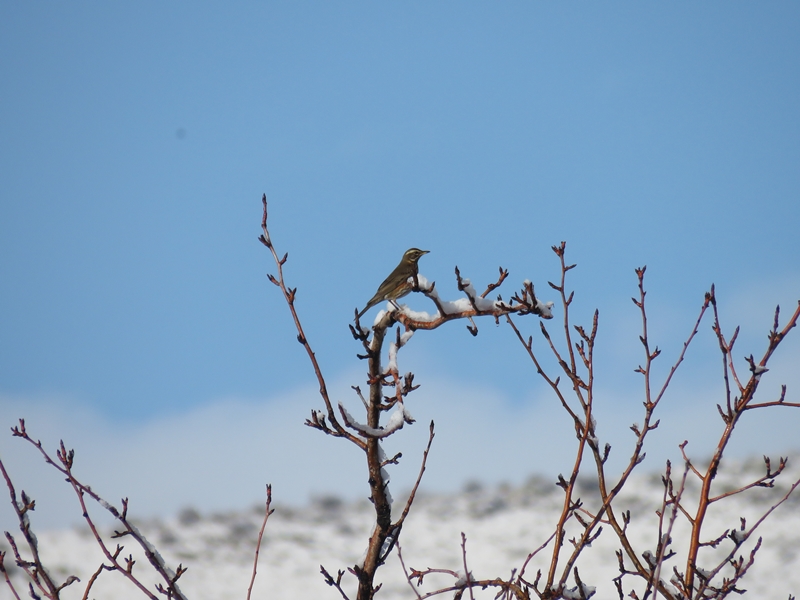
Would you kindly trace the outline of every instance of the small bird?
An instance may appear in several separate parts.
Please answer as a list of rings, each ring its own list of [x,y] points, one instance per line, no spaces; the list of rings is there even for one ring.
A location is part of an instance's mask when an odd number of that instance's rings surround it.
[[[418,274],[418,262],[421,257],[429,252],[415,248],[411,248],[405,252],[399,264],[381,284],[375,294],[370,300],[362,311],[358,315],[358,319],[373,306],[385,300],[395,300],[405,296],[412,291],[413,283],[408,280]]]

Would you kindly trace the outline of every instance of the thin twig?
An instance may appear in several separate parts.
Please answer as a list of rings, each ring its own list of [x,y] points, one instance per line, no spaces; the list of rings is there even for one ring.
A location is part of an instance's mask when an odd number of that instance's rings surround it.
[[[432,420],[429,427],[429,439],[423,454],[423,458],[421,462],[421,467],[414,485],[412,489],[400,518],[394,524],[395,527],[402,527],[403,524],[409,512],[426,469],[426,464],[433,439],[435,435],[434,430],[434,421]]]
[[[250,600],[253,586],[255,581],[260,550],[263,536],[269,517],[275,510],[270,508],[272,499],[271,494],[271,484],[267,484],[266,489],[266,501],[264,518],[258,534],[257,542],[254,554],[254,561],[251,579],[248,589],[246,599]]]
[[[2,571],[4,579],[10,590],[12,594],[16,600],[20,600],[20,597],[11,581],[8,573],[6,569],[4,564],[5,552],[0,551],[0,571]]]
[[[20,529],[26,541],[33,558],[32,562],[23,561],[11,535],[6,531],[7,539],[11,545],[18,563],[43,594],[49,598],[58,598],[59,586],[52,580],[48,571],[44,566],[40,557],[37,538],[31,530],[27,512],[34,509],[35,502],[29,498],[24,491],[21,492],[22,502],[18,502],[14,485],[4,466],[0,459],[0,470],[4,478],[9,492],[11,503],[16,513]]]
[[[325,380],[315,354],[312,350],[305,334],[294,304],[297,290],[288,288],[284,280],[283,267],[288,257],[288,253],[279,258],[272,242],[267,226],[267,203],[265,193],[262,197],[263,213],[261,226],[263,233],[258,239],[271,253],[275,262],[279,277],[268,275],[269,280],[281,289],[291,313],[298,335],[297,339],[304,347],[314,370],[319,386],[319,392],[326,407],[327,416],[335,430],[326,432],[336,436],[345,438],[364,449],[364,442],[358,437],[345,430],[343,426],[338,422],[327,388]]]
[[[462,563],[464,568],[464,572],[465,584],[469,591],[470,600],[474,600],[474,597],[472,587],[472,577],[467,565],[466,550],[466,536],[464,532],[461,532]]]
[[[399,540],[396,545],[398,556],[402,568],[407,582],[418,599],[418,600],[422,600],[422,597],[416,587],[411,581],[411,577],[405,564],[402,554],[402,549]]]

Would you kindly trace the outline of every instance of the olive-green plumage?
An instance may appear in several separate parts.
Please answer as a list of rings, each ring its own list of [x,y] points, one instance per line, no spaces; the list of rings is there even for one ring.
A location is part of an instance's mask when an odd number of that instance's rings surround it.
[[[359,319],[368,309],[385,300],[396,300],[410,293],[413,287],[413,283],[409,282],[409,278],[418,275],[418,262],[421,257],[429,251],[412,248],[406,251],[397,267],[391,273],[382,283],[375,294],[370,300],[362,311],[358,315]]]

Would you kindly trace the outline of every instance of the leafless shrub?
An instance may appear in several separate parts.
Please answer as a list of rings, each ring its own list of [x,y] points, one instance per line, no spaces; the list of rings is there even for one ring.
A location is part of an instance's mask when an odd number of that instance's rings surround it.
[[[333,574],[321,565],[322,578],[345,600],[353,577],[358,600],[372,599],[381,587],[375,576],[395,549],[412,594],[419,600],[447,593],[458,599],[489,589],[495,599],[589,599],[596,589],[581,578],[578,565],[604,531],[618,542],[618,574],[613,580],[619,598],[709,599],[743,593],[742,580],[754,562],[763,540],[754,536],[757,529],[800,485],[796,480],[756,520],[741,518],[737,528],[710,532],[704,526],[710,511],[720,502],[755,489],[770,489],[786,467],[788,459],[780,458],[776,466],[764,456],[764,475],[736,486],[717,490],[713,485],[738,421],[750,410],[800,407],[800,403],[786,401],[786,386],[775,399],[755,399],[770,358],[800,318],[800,305],[781,328],[777,308],[762,359],[746,356],[746,369],[739,369],[732,358],[738,328],[727,338],[720,323],[714,287],[705,295],[695,323],[664,380],[655,384],[651,367],[662,352],[649,339],[644,283],[645,267],[636,270],[639,293],[633,301],[641,315],[644,362],[635,370],[642,375],[644,385],[642,423],[630,426],[635,436],[630,458],[620,473],[609,473],[606,466],[611,447],[598,441],[594,412],[594,351],[599,319],[596,311],[589,327],[574,324],[569,311],[575,294],[566,288],[567,273],[576,266],[565,261],[565,243],[552,247],[560,263],[560,281],[548,285],[559,294],[563,316],[557,337],[540,321],[543,351],[524,333],[516,318],[531,315],[551,320],[553,303],[539,300],[530,281],[507,300],[486,298],[503,284],[509,273],[500,267],[499,276],[480,295],[456,267],[456,287],[465,297],[455,301],[443,301],[434,283],[419,274],[413,276],[413,290],[429,298],[437,310],[433,315],[413,311],[392,301],[390,309],[380,314],[371,328],[362,327],[357,313],[349,331],[364,350],[358,357],[368,362],[367,394],[359,386],[352,387],[364,410],[364,417],[354,417],[342,403],[332,401],[320,366],[303,329],[295,307],[296,290],[285,283],[283,268],[289,255],[278,256],[267,227],[267,204],[264,196],[261,243],[270,251],[278,271],[268,279],[280,289],[316,376],[324,409],[312,411],[305,425],[353,444],[363,452],[375,522],[361,560]],[[413,373],[400,374],[398,355],[417,330],[432,330],[452,320],[467,319],[469,333],[478,335],[477,318],[503,319],[517,336],[523,350],[573,423],[577,447],[571,472],[555,481],[563,496],[560,513],[548,538],[536,541],[523,562],[492,579],[476,579],[470,570],[466,534],[461,533],[460,569],[412,568],[403,554],[399,537],[417,495],[435,435],[432,421],[416,481],[397,516],[393,516],[388,471],[403,455],[386,456],[380,442],[415,421],[404,404],[416,387]],[[714,314],[712,328],[722,355],[725,397],[717,406],[722,425],[715,451],[707,466],[700,468],[681,445],[683,468],[676,478],[669,462],[662,478],[663,493],[652,547],[638,548],[629,534],[631,511],[620,505],[620,494],[645,456],[644,448],[648,434],[660,425],[655,413],[708,312]],[[54,459],[27,433],[23,419],[11,434],[33,445],[47,462],[64,476],[77,497],[86,523],[105,558],[85,584],[83,598],[88,598],[97,579],[106,571],[119,573],[148,598],[185,599],[176,582],[186,570],[182,565],[172,572],[155,548],[127,518],[128,500],[123,498],[121,511],[107,502],[73,475],[74,453],[61,442]],[[18,520],[24,546],[6,531],[7,550],[0,549],[0,573],[15,598],[19,599],[22,578],[32,598],[58,599],[65,588],[81,582],[73,575],[58,581],[43,563],[29,517],[36,504],[23,490],[18,494],[2,460],[0,466]],[[120,527],[110,539],[130,538],[161,581],[152,590],[133,572],[136,561],[119,543],[112,549],[89,514],[87,497],[111,513]],[[246,599],[251,597],[263,534],[272,512],[269,486]],[[195,510],[185,510],[178,520],[188,528],[199,518]],[[429,586],[430,575],[451,577],[450,586]],[[321,499],[320,509],[336,512],[337,501]],[[554,358],[558,375],[545,367],[544,354]],[[3,561],[10,552],[18,571],[12,574]],[[688,536],[677,537],[676,526],[688,524]],[[594,464],[592,476],[581,468]]]
[[[563,316],[559,343],[542,321],[539,325],[545,348],[558,364],[558,374],[548,372],[533,337],[524,335],[515,318],[531,314],[550,320],[552,303],[541,303],[529,281],[508,301],[487,299],[506,279],[509,273],[501,268],[499,278],[480,295],[456,267],[456,286],[466,297],[454,302],[442,301],[434,283],[417,274],[413,278],[413,290],[430,298],[436,309],[435,315],[415,312],[392,301],[390,309],[379,314],[372,328],[363,328],[357,315],[349,330],[365,351],[357,357],[369,362],[368,395],[353,387],[367,414],[364,424],[350,414],[340,402],[334,407],[319,365],[304,332],[294,304],[297,290],[286,285],[283,270],[288,255],[278,256],[267,227],[267,204],[264,196],[261,243],[271,251],[278,273],[268,277],[282,292],[314,370],[326,410],[313,410],[306,424],[330,436],[342,438],[359,447],[365,455],[376,522],[363,559],[346,570],[358,579],[357,600],[371,599],[380,588],[375,574],[395,547],[413,593],[420,599],[446,593],[473,598],[473,589],[494,589],[495,598],[587,599],[596,589],[581,579],[577,563],[606,528],[617,538],[619,574],[613,581],[621,599],[627,591],[630,598],[724,598],[733,593],[741,593],[740,582],[752,565],[763,540],[759,539],[746,555],[741,554],[761,522],[788,498],[800,482],[796,481],[756,522],[748,526],[743,517],[739,529],[707,533],[703,526],[712,505],[753,488],[770,488],[787,465],[783,457],[775,468],[766,456],[764,476],[722,493],[711,489],[738,420],[749,410],[800,406],[785,399],[786,387],[777,399],[756,402],[755,395],[770,358],[800,317],[800,305],[781,329],[777,308],[767,348],[759,362],[751,355],[746,358],[749,374],[741,378],[731,355],[739,328],[727,339],[720,324],[714,287],[705,295],[695,323],[665,379],[656,386],[651,367],[662,352],[649,341],[644,282],[645,268],[637,269],[639,295],[632,300],[641,314],[644,361],[636,370],[644,378],[643,420],[631,426],[635,440],[629,461],[619,474],[610,474],[605,466],[612,446],[598,442],[594,412],[594,348],[600,318],[596,310],[589,328],[574,324],[569,311],[575,294],[566,288],[567,273],[576,266],[565,261],[565,243],[552,247],[560,263],[560,282],[548,284],[559,294]],[[399,538],[421,480],[434,434],[433,422],[416,483],[398,519],[393,521],[386,468],[402,456],[386,457],[379,442],[414,421],[403,403],[415,389],[413,372],[400,376],[398,353],[417,330],[431,330],[455,319],[468,319],[468,331],[477,336],[476,317],[503,319],[513,330],[537,373],[543,378],[573,422],[577,445],[572,471],[567,477],[559,475],[556,485],[564,491],[563,508],[551,534],[508,577],[474,580],[467,566],[466,537],[462,534],[462,570],[406,568]],[[681,446],[685,466],[677,483],[668,462],[663,478],[664,492],[652,548],[636,548],[628,534],[632,511],[617,506],[619,495],[645,457],[644,447],[648,434],[660,425],[655,413],[710,307],[713,314],[713,328],[723,357],[724,403],[717,406],[723,425],[715,453],[705,469],[699,469]],[[452,575],[453,585],[422,591],[425,577],[432,573]],[[586,481],[581,469],[585,459],[594,465],[593,490],[585,501],[579,494]],[[322,566],[322,577],[346,599],[342,569],[333,576]],[[673,527],[680,518],[690,524],[689,539],[673,540]],[[702,550],[724,546],[730,550],[710,563]],[[687,477],[697,478],[700,489],[688,499]],[[384,364],[384,341],[396,324],[394,339],[389,342]],[[381,417],[391,411],[383,425]]]
[[[97,579],[105,572],[116,572],[127,578],[143,594],[152,600],[164,597],[169,599],[186,600],[176,583],[186,570],[181,564],[175,572],[167,566],[159,553],[127,516],[128,500],[123,498],[121,511],[102,498],[88,486],[80,482],[73,473],[74,451],[67,449],[62,440],[54,461],[44,448],[41,442],[30,437],[25,426],[25,421],[21,419],[18,426],[12,428],[12,435],[33,445],[41,454],[46,463],[52,466],[64,476],[76,495],[80,505],[83,517],[105,558],[86,583],[82,598],[88,598]],[[63,590],[72,584],[81,583],[77,576],[71,575],[59,582],[43,563],[39,550],[39,543],[31,527],[30,513],[35,507],[35,502],[23,491],[17,496],[15,487],[4,465],[0,459],[0,468],[10,495],[11,503],[16,513],[21,533],[30,558],[24,557],[15,537],[7,531],[4,535],[10,545],[16,565],[23,570],[27,577],[29,595],[33,598],[59,599]],[[113,515],[120,528],[113,532],[112,539],[130,538],[144,555],[161,582],[156,585],[154,590],[149,589],[134,572],[136,561],[131,553],[125,554],[125,547],[119,543],[113,548],[103,536],[91,516],[86,502],[87,498],[98,504]],[[5,553],[0,552],[0,569],[7,585],[16,599],[20,598],[17,586],[11,579],[4,565]]]

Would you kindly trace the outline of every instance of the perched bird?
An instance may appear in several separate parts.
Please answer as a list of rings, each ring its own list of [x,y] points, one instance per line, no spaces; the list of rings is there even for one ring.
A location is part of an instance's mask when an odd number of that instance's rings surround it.
[[[358,315],[358,319],[373,306],[385,300],[396,300],[410,293],[413,287],[413,283],[408,280],[418,274],[418,262],[421,257],[429,251],[412,248],[406,251],[397,267],[391,273],[381,284],[375,294],[370,300],[362,311]]]

